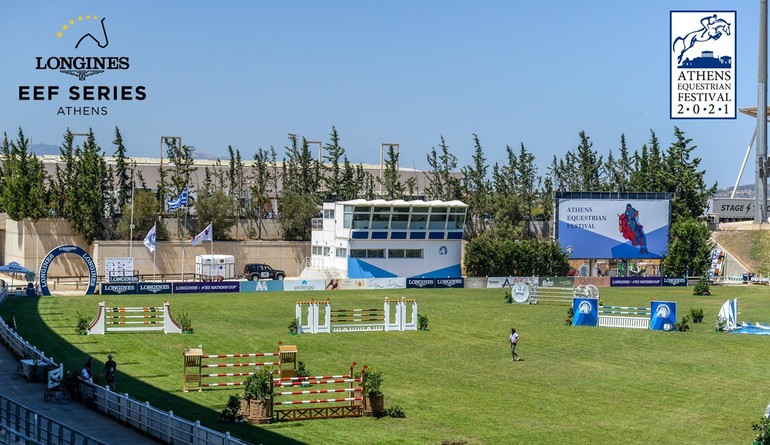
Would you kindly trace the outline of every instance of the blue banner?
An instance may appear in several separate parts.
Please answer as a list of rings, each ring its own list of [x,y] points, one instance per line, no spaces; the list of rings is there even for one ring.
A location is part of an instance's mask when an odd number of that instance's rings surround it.
[[[174,294],[183,293],[212,293],[235,292],[239,292],[240,288],[239,282],[222,281],[224,282],[176,282],[172,284],[172,289]]]
[[[661,286],[662,281],[660,277],[610,277],[610,287],[650,287]]]
[[[665,286],[687,286],[687,278],[683,277],[663,277],[662,280],[662,285]]]
[[[137,293],[137,283],[102,283],[100,291],[102,295],[112,295],[133,294]]]
[[[171,283],[141,282],[137,284],[137,292],[140,294],[168,294],[172,293],[172,287]]]
[[[572,322],[573,326],[598,326],[598,299],[594,298],[573,298],[573,310],[574,312]]]
[[[284,285],[283,280],[260,280],[258,281],[246,281],[240,282],[240,292],[254,292],[277,291],[284,291]]]
[[[651,303],[651,315],[650,330],[657,330],[672,331],[677,320],[677,302],[653,301]]]
[[[457,278],[435,278],[435,288],[464,288],[464,280],[461,276]]]
[[[406,288],[434,288],[436,279],[434,278],[407,278],[406,283]]]

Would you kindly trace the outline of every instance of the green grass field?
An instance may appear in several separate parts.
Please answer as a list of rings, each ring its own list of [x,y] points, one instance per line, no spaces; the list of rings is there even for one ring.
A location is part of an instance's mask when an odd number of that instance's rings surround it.
[[[118,367],[117,390],[216,429],[226,430],[253,443],[439,444],[443,441],[473,444],[703,444],[752,443],[751,422],[759,419],[770,399],[770,367],[765,363],[770,337],[718,333],[714,329],[715,316],[725,299],[739,297],[739,320],[770,322],[770,287],[712,287],[712,297],[693,297],[690,288],[602,289],[602,302],[607,305],[648,306],[651,299],[678,301],[679,316],[696,307],[705,311],[704,324],[691,324],[691,333],[669,333],[640,330],[565,326],[566,306],[504,304],[502,289],[367,291],[185,295],[168,295],[173,313],[188,312],[196,329],[193,335],[167,335],[152,333],[79,336],[74,333],[76,312],[95,315],[98,301],[106,300],[109,306],[154,306],[162,303],[162,296],[10,298],[0,309],[5,319],[14,310],[20,333],[72,371],[80,368],[88,355],[95,356],[99,373],[108,352],[114,352]],[[279,342],[298,345],[299,357],[313,374],[344,374],[353,360],[382,370],[386,406],[401,405],[407,418],[361,418],[303,421],[260,426],[221,424],[216,419],[233,389],[186,393],[182,392],[182,350],[202,344],[206,354],[275,351]],[[287,326],[294,315],[294,301],[331,296],[335,308],[380,307],[385,296],[417,298],[420,312],[430,318],[429,332],[389,332],[288,335]],[[508,335],[514,325],[520,334],[520,362],[511,362]]]

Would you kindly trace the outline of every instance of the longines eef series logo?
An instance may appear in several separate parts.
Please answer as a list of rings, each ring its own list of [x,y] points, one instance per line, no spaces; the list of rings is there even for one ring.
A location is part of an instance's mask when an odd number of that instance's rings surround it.
[[[109,48],[109,19],[97,15],[85,14],[69,17],[62,21],[57,30],[50,30],[52,55],[43,55],[34,57],[34,70],[39,71],[52,71],[60,73],[62,77],[59,84],[35,85],[19,85],[17,98],[21,101],[34,101],[56,103],[53,109],[58,116],[84,116],[107,115],[109,111],[108,105],[119,102],[130,101],[144,101],[147,97],[145,85],[121,85],[109,84],[108,77],[110,72],[130,70],[130,57],[111,54]]]
[[[736,74],[736,11],[671,11],[671,31],[669,51],[671,80],[670,84],[671,102],[670,118],[675,119],[734,119],[736,115]]]

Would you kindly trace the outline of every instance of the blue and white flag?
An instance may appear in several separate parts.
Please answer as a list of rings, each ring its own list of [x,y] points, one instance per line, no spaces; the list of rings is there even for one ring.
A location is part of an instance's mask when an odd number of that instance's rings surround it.
[[[182,206],[187,206],[188,200],[188,191],[186,187],[178,197],[168,200],[167,203],[168,209],[169,211],[178,209]]]
[[[192,246],[195,246],[199,244],[204,241],[213,241],[213,230],[211,222],[202,232],[195,236],[192,240]]]
[[[151,251],[149,252],[154,252],[154,251],[156,247],[156,225],[153,225],[153,226],[147,234],[143,242],[146,247]]]

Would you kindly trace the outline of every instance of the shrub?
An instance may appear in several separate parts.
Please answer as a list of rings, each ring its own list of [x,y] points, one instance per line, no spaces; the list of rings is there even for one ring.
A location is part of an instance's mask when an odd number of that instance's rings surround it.
[[[690,311],[690,316],[694,324],[695,323],[701,323],[704,317],[703,309],[699,308],[691,308]]]
[[[753,422],[752,427],[753,430],[758,432],[756,437],[754,443],[758,445],[770,445],[770,419],[763,415],[759,421]]]
[[[574,314],[574,309],[570,306],[568,309],[567,313],[567,317],[565,320],[565,324],[569,326],[572,325]]]
[[[301,361],[298,361],[297,366],[296,376],[301,377],[306,377],[310,376],[310,374],[306,367],[305,363]]]
[[[724,331],[727,323],[727,320],[718,318],[717,320],[716,327],[716,331],[720,331],[720,332]]]
[[[289,334],[293,335],[298,333],[298,324],[299,322],[297,318],[295,317],[296,318],[292,318],[288,326]]]
[[[220,413],[219,420],[223,422],[238,422],[242,421],[241,406],[241,399],[240,395],[236,394],[234,395],[230,395],[226,405]]]
[[[417,318],[418,316],[418,330],[423,331],[427,331],[428,329],[428,321],[429,321],[427,316],[418,313]]]
[[[512,295],[510,291],[507,291],[504,296],[504,299],[505,303],[510,304],[514,303],[513,302],[513,298]]]
[[[186,312],[182,312],[176,317],[176,321],[178,322],[181,328],[184,333],[193,333],[194,330],[192,326],[191,320],[189,316]]]
[[[402,408],[398,405],[396,405],[386,410],[388,416],[394,418],[405,418],[406,416]]]
[[[699,283],[695,286],[693,291],[693,295],[704,296],[711,295],[710,290],[709,283],[706,277],[701,277]]]
[[[88,327],[90,323],[90,318],[87,316],[82,314],[78,311],[76,314],[77,321],[75,330],[77,334],[82,335],[87,335]]]
[[[682,332],[689,331],[690,329],[689,325],[690,317],[689,315],[684,315],[686,316],[683,316],[680,322],[675,323],[674,327],[675,331]]]
[[[375,370],[371,368],[366,368],[365,392],[369,396],[374,396],[382,394],[381,390],[382,378],[381,372]]]

